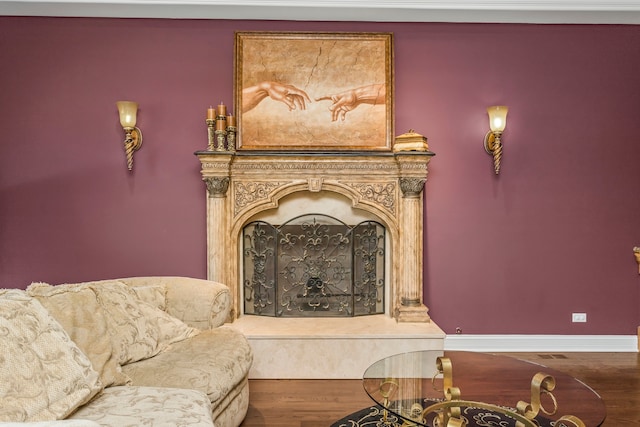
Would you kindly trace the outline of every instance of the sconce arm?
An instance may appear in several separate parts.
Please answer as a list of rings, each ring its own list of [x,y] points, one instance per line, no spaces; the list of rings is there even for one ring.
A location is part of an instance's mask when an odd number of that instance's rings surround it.
[[[493,155],[494,161],[494,166],[495,174],[498,175],[500,171],[502,152],[502,145],[501,140],[502,132],[496,132],[489,130],[485,136],[484,141],[484,146],[485,150],[488,154]]]
[[[124,142],[125,152],[127,159],[127,167],[130,172],[133,166],[133,153],[138,150],[139,150],[142,144],[142,134],[141,130],[137,127],[124,127],[125,133],[125,138]]]

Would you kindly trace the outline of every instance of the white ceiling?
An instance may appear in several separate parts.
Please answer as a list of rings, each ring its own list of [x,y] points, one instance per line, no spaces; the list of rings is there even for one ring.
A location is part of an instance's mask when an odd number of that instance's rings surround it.
[[[640,24],[640,0],[437,0],[413,0],[405,1],[383,0],[323,0],[317,1],[295,0],[237,0],[233,1],[215,0],[0,0],[0,15],[37,16],[108,17],[211,19],[227,19],[321,21],[425,22],[480,22],[621,24]]]

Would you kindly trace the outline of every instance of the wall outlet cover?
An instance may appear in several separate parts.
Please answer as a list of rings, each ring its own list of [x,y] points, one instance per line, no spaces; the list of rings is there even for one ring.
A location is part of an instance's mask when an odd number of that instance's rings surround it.
[[[583,323],[587,322],[587,314],[585,313],[572,313],[572,322],[575,323]]]

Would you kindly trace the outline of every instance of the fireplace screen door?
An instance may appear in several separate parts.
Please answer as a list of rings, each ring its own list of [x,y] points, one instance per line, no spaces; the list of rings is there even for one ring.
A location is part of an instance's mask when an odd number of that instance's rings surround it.
[[[308,214],[294,218],[282,225],[274,225],[261,221],[250,222],[243,229],[242,261],[244,292],[244,313],[249,314],[276,317],[345,317],[378,314],[384,313],[385,257],[385,229],[380,223],[373,221],[364,221],[352,227],[337,219],[323,214]]]

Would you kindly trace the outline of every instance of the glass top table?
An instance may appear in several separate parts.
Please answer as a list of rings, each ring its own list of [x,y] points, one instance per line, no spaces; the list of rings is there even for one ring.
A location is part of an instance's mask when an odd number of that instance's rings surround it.
[[[394,425],[443,427],[474,426],[486,426],[543,427],[547,426],[586,427],[601,426],[606,416],[605,406],[600,396],[586,384],[564,373],[535,363],[517,359],[512,357],[461,351],[419,351],[394,355],[377,361],[366,370],[363,376],[364,389],[374,402],[383,408],[383,421],[390,426]]]

